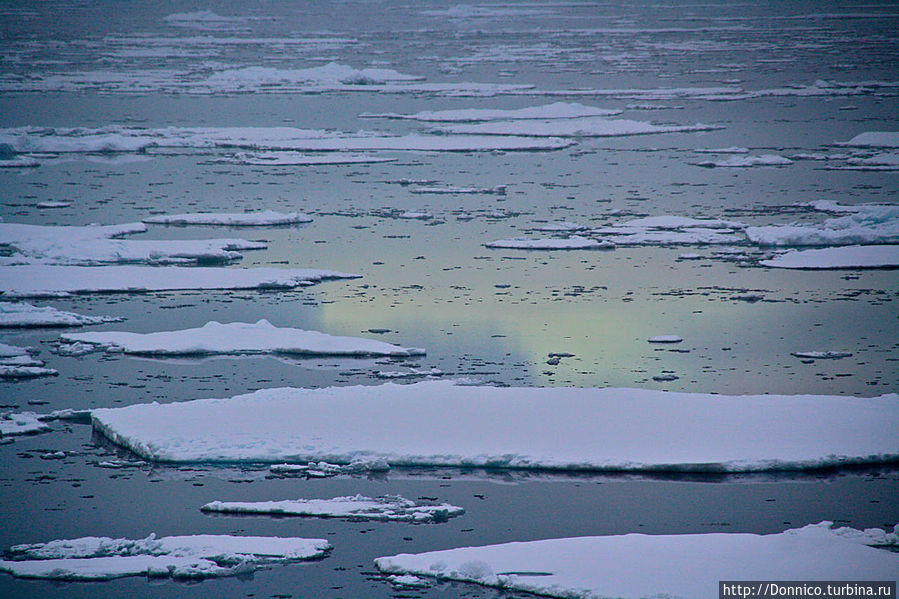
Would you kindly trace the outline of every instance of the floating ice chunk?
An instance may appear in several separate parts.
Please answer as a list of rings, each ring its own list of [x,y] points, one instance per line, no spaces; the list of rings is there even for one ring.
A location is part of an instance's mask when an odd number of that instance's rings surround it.
[[[284,213],[269,210],[264,211],[241,213],[193,213],[169,215],[159,215],[143,219],[143,223],[154,224],[179,225],[192,225],[237,226],[260,226],[281,225],[312,222],[312,218],[305,214],[296,212]]]
[[[352,474],[376,472],[382,472],[390,470],[390,465],[382,458],[372,459],[358,458],[345,465],[332,464],[324,461],[312,462],[305,464],[295,464],[291,463],[277,464],[270,466],[270,471],[277,474],[288,475],[301,475],[312,478],[322,478],[336,476],[344,474]]]
[[[814,359],[840,359],[852,356],[852,353],[835,351],[801,351],[799,352],[792,352],[791,355],[801,358]]]
[[[606,249],[614,249],[615,244],[604,240],[600,241],[580,236],[570,236],[566,238],[552,238],[532,239],[521,237],[493,241],[484,244],[487,248],[500,249],[548,250]]]
[[[442,130],[459,134],[517,136],[550,137],[592,137],[623,136],[647,134],[702,131],[718,129],[722,127],[698,123],[693,125],[657,125],[646,122],[621,119],[609,119],[598,117],[589,117],[574,119],[554,119],[511,121],[499,121],[476,124],[468,124],[445,126]]]
[[[276,353],[302,355],[387,356],[405,357],[425,354],[424,349],[406,348],[370,339],[330,335],[322,332],[290,328],[278,328],[263,319],[254,324],[237,322],[225,324],[212,321],[199,328],[141,334],[137,333],[109,331],[61,335],[63,341],[93,344],[109,351],[122,351],[126,353],[165,356],[200,354],[245,354]]]
[[[536,231],[551,232],[564,232],[585,230],[587,227],[582,226],[575,223],[564,221],[558,221],[534,227]]]
[[[504,120],[533,119],[567,119],[583,117],[610,116],[621,114],[621,110],[606,109],[587,106],[577,103],[558,102],[550,104],[511,110],[489,109],[467,109],[432,111],[424,111],[413,114],[381,113],[362,113],[360,117],[371,118],[407,119],[428,122],[474,122]]]
[[[39,307],[23,302],[0,302],[0,328],[27,327],[74,327],[104,323],[121,321],[122,318],[101,316],[86,316],[75,313],[61,311],[51,307]]]
[[[753,243],[769,246],[819,246],[861,244],[887,244],[899,242],[899,206],[873,205],[842,206],[832,202],[820,201],[810,204],[814,209],[820,211],[846,214],[846,216],[828,219],[819,227],[804,225],[776,225],[746,228],[745,234]]]
[[[669,215],[664,215],[660,216],[646,217],[631,220],[614,226],[629,228],[638,228],[668,230],[676,230],[688,228],[719,229],[743,229],[746,225],[740,222],[717,219],[700,219]]]
[[[836,167],[846,170],[899,170],[899,152],[891,152],[887,153],[881,153],[871,156],[863,158],[859,157],[851,157],[847,159],[848,166]]]
[[[681,343],[683,340],[683,338],[676,335],[659,335],[657,336],[653,336],[648,339],[648,342],[653,343],[659,343],[672,344]]]
[[[7,158],[0,155],[0,168],[31,168],[40,166],[40,162],[32,157],[24,156],[16,156]]]
[[[387,578],[392,583],[401,586],[414,587],[425,586],[429,585],[427,581],[421,578],[411,575],[392,575]]]
[[[358,494],[354,496],[337,497],[332,499],[306,499],[254,502],[227,502],[215,501],[201,506],[202,511],[219,513],[344,518],[354,520],[398,521],[420,523],[441,522],[464,513],[464,509],[445,503],[438,505],[422,505],[397,495],[389,495],[373,498]]]
[[[726,160],[697,162],[697,166],[710,167],[737,168],[741,168],[757,166],[784,166],[792,164],[793,161],[785,157],[772,154],[767,154],[756,156],[735,156]]]
[[[701,153],[731,154],[748,154],[750,150],[746,147],[730,146],[731,147],[719,148],[700,148],[694,149],[694,152]]]
[[[856,245],[848,246],[806,250],[791,250],[786,253],[770,259],[760,261],[760,265],[777,268],[804,269],[850,269],[873,268],[894,268],[899,267],[899,245]]]
[[[433,218],[433,214],[429,212],[417,211],[406,211],[399,214],[398,218],[402,219],[411,220],[429,220]]]
[[[13,379],[33,378],[37,377],[58,375],[58,371],[44,367],[44,362],[31,357],[27,348],[0,343],[0,379],[8,378]]]
[[[241,152],[236,154],[232,157],[220,159],[221,161],[254,166],[303,166],[358,164],[395,162],[396,158],[373,156],[375,155],[341,152],[326,154],[307,154],[295,152],[274,152],[255,153]]]
[[[36,207],[44,209],[53,209],[70,207],[72,204],[71,202],[59,201],[46,201],[44,202],[39,202]]]
[[[672,535],[631,534],[611,536],[566,538],[462,548],[417,554],[404,554],[375,559],[376,565],[382,572],[470,582],[505,589],[562,598],[617,597],[632,599],[647,597],[688,597],[701,599],[718,597],[720,580],[892,580],[899,566],[899,555],[855,542],[848,531],[831,530],[829,521],[777,534],[719,533]]]
[[[332,88],[340,86],[366,86],[397,82],[421,81],[424,77],[400,73],[391,69],[375,68],[357,69],[334,61],[321,66],[304,69],[280,69],[257,66],[223,70],[212,74],[202,83],[218,91],[238,91],[253,90],[263,86],[282,85],[286,84],[292,86],[302,85]]]
[[[5,436],[32,434],[46,431],[51,428],[39,419],[39,415],[32,412],[25,412],[21,413],[16,413],[4,414],[0,419],[0,435]]]
[[[247,537],[220,535],[177,536],[157,538],[152,534],[145,539],[138,540],[91,537],[15,546],[5,552],[13,559],[0,561],[0,571],[5,571],[17,577],[65,580],[107,580],[129,576],[167,577],[193,579],[236,575],[253,571],[257,565],[320,558],[332,547],[326,540],[291,537]]]
[[[358,278],[360,275],[325,270],[303,269],[254,268],[178,267],[155,268],[135,266],[81,267],[32,265],[28,266],[0,266],[0,291],[3,297],[41,297],[91,293],[141,293],[159,291],[203,289],[290,289],[314,284],[325,280]]]
[[[894,433],[899,422],[899,394],[870,398],[766,395],[730,396],[634,389],[512,388],[455,385],[449,381],[312,389],[268,389],[227,399],[209,399],[163,404],[140,404],[118,409],[92,410],[94,430],[148,460],[175,462],[263,462],[274,463],[319,460],[347,464],[356,459],[382,459],[394,466],[438,466],[630,471],[753,471],[811,469],[844,465],[889,462],[899,458],[899,440]],[[563,443],[548,431],[565,431]]]
[[[610,236],[615,243],[621,245],[690,245],[735,244],[745,241],[745,237],[737,232],[746,225],[740,223],[715,219],[697,219],[668,215],[637,219],[595,229],[593,233]]]
[[[870,147],[899,148],[899,132],[864,132],[845,142],[839,142],[835,145],[861,147]]]
[[[505,195],[507,186],[502,185],[487,188],[469,187],[454,187],[422,186],[411,189],[409,193],[420,194],[492,194]]]
[[[386,379],[412,378],[441,376],[445,373],[437,368],[433,368],[426,370],[413,368],[407,371],[379,371],[374,374],[379,378]]]

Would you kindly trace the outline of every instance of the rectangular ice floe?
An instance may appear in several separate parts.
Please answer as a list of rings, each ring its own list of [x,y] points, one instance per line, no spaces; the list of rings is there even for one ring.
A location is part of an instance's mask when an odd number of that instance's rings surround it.
[[[630,471],[754,471],[813,468],[899,461],[899,394],[869,398],[799,395],[728,396],[635,389],[561,388],[506,388],[456,385],[449,381],[429,381],[408,385],[393,384],[315,389],[284,388],[263,390],[227,399],[209,399],[167,404],[144,404],[92,411],[94,430],[149,460],[179,462],[301,462],[322,460],[343,465],[361,459],[382,459],[392,466],[441,466]]]
[[[74,327],[120,321],[122,318],[101,316],[87,316],[75,313],[61,311],[49,306],[39,307],[23,302],[0,302],[0,328],[64,327]]]
[[[400,496],[385,496],[374,498],[358,495],[352,496],[338,497],[331,499],[305,499],[252,502],[228,502],[214,501],[202,506],[201,511],[208,512],[234,514],[339,518],[354,520],[396,521],[419,523],[441,522],[463,513],[465,509],[445,503],[437,505],[420,504]]]
[[[302,269],[254,268],[176,267],[110,266],[96,267],[31,265],[27,266],[0,266],[0,294],[4,297],[37,297],[73,294],[121,292],[128,293],[139,293],[157,291],[213,289],[289,289],[313,284],[324,280],[356,278],[360,275],[324,270]]]
[[[760,261],[761,265],[770,267],[796,269],[847,269],[870,268],[899,268],[899,245],[857,245],[805,250],[791,250],[783,254],[770,259]]]
[[[255,323],[245,323],[237,322],[224,324],[212,321],[199,328],[149,333],[144,334],[118,331],[93,332],[62,335],[61,339],[66,342],[91,344],[100,349],[136,354],[167,356],[206,354],[245,354],[276,353],[302,355],[357,356],[390,356],[405,357],[425,354],[423,349],[407,348],[371,339],[331,335],[316,331],[291,328],[279,328],[263,319]]]
[[[707,534],[660,535],[631,534],[612,536],[564,538],[455,549],[378,558],[375,562],[381,572],[469,582],[510,590],[523,591],[554,597],[593,599],[601,597],[636,599],[647,597],[664,597],[690,599],[713,599],[719,596],[719,581],[806,580],[894,580],[899,567],[899,554],[866,546],[877,536],[849,529],[832,529],[829,521],[770,535],[713,533]],[[884,536],[896,534],[879,531]]]
[[[15,546],[4,552],[9,559],[0,561],[0,570],[18,577],[66,580],[106,580],[129,576],[169,577],[187,579],[195,579],[236,575],[251,572],[260,564],[322,558],[331,547],[326,540],[289,537],[246,537],[222,535],[177,536],[157,538],[152,534],[144,539],[134,540],[121,538],[91,537]]]
[[[159,215],[143,219],[143,223],[187,226],[192,225],[228,226],[264,226],[307,223],[313,220],[310,216],[298,212],[284,213],[269,210],[257,212],[233,213],[194,213],[163,215]]]

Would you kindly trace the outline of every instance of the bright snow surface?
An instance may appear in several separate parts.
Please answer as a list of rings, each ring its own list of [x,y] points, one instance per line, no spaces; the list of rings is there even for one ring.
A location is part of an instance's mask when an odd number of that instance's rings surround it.
[[[868,268],[894,268],[899,267],[899,245],[873,245],[867,246],[857,245],[805,250],[791,250],[783,254],[767,260],[760,261],[761,265],[770,267],[796,269],[845,269]]]
[[[633,389],[513,388],[456,385],[450,381],[429,381],[408,385],[393,384],[315,389],[284,388],[263,390],[227,399],[208,399],[166,404],[144,404],[92,411],[94,430],[149,460],[180,462],[210,461],[299,462],[321,460],[344,465],[358,459],[382,459],[392,466],[466,466],[594,470],[750,471],[811,468],[890,461],[899,457],[899,441],[894,433],[899,422],[899,396],[893,394],[872,398],[824,396],[728,396]]]
[[[136,540],[88,537],[11,547],[5,554],[12,559],[0,561],[0,569],[18,577],[66,580],[106,580],[129,576],[167,577],[193,579],[236,575],[251,572],[258,564],[320,558],[331,548],[326,540],[289,537],[247,537],[220,535],[175,536],[158,538],[151,534],[148,538]]]
[[[399,521],[418,523],[441,522],[464,513],[464,509],[445,503],[437,505],[420,504],[400,496],[390,495],[374,498],[358,495],[338,497],[331,499],[305,499],[252,502],[227,502],[215,501],[201,506],[203,512],[281,516],[295,516],[337,518],[356,520]]]
[[[29,327],[76,327],[117,321],[121,318],[100,316],[87,316],[69,312],[61,311],[49,306],[39,307],[23,302],[0,302],[0,328]]]
[[[32,265],[28,266],[0,266],[0,291],[4,297],[35,297],[74,294],[119,292],[128,293],[196,289],[289,289],[313,284],[325,280],[334,279],[357,278],[357,275],[324,270],[261,268],[172,267],[158,268],[135,266],[119,266],[93,267]]]
[[[849,529],[832,529],[830,521],[777,534],[719,533],[672,535],[631,534],[614,536],[564,538],[455,549],[378,558],[375,563],[382,572],[472,582],[488,586],[528,592],[555,597],[593,599],[604,597],[632,598],[663,597],[697,599],[719,597],[718,581],[756,580],[893,580],[899,568],[899,554],[864,546],[882,536]]]
[[[128,353],[157,355],[278,353],[304,355],[383,356],[396,356],[403,357],[425,354],[424,349],[406,348],[371,339],[330,335],[322,332],[290,328],[279,328],[263,319],[255,323],[221,323],[212,321],[199,328],[141,334],[137,333],[116,331],[91,332],[61,335],[62,340],[70,343],[77,342],[91,344],[103,349]]]

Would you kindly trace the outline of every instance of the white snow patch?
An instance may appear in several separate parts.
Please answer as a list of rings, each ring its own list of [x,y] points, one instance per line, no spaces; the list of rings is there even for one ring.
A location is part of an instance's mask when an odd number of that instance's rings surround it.
[[[458,134],[547,137],[594,137],[623,136],[647,134],[704,131],[718,129],[722,127],[699,123],[692,125],[657,125],[646,122],[621,119],[609,119],[598,117],[588,117],[575,119],[551,119],[516,121],[499,121],[475,124],[452,125],[441,128],[445,131]]]
[[[647,340],[651,343],[658,343],[673,344],[680,343],[684,340],[682,337],[675,335],[660,335],[656,336],[652,336]]]
[[[819,211],[846,215],[841,217],[828,219],[819,227],[801,224],[749,227],[745,229],[746,236],[754,243],[765,246],[822,246],[860,244],[891,244],[899,242],[899,206],[865,204],[853,206],[844,206],[828,201],[811,202],[811,207]]]
[[[806,250],[791,250],[786,253],[770,259],[760,261],[760,265],[778,268],[803,269],[845,269],[868,268],[894,268],[899,267],[899,245],[856,245],[848,246]]]
[[[262,318],[254,324],[237,322],[225,324],[212,321],[199,328],[141,334],[115,331],[91,332],[61,335],[61,339],[66,342],[78,342],[92,344],[107,351],[120,351],[131,354],[166,356],[202,354],[247,354],[276,353],[300,355],[385,356],[405,357],[425,354],[424,349],[406,348],[371,339],[330,335],[322,332],[291,328],[278,328]]]
[[[548,250],[606,249],[613,249],[616,245],[607,241],[601,241],[580,236],[570,236],[566,238],[550,238],[532,239],[521,237],[493,241],[484,244],[487,248],[500,249]]]
[[[793,161],[783,156],[771,154],[754,156],[737,156],[724,160],[698,162],[696,166],[710,167],[733,168],[742,168],[758,166],[784,166],[792,164]]]
[[[121,321],[122,318],[101,316],[96,317],[61,311],[49,306],[39,307],[23,302],[0,302],[0,328],[27,327],[74,327]]]
[[[262,226],[281,225],[311,222],[313,220],[309,215],[297,212],[283,213],[270,210],[257,212],[235,213],[192,213],[168,215],[159,215],[143,219],[143,223],[154,224],[179,225],[194,225],[237,226]]]
[[[400,521],[418,523],[441,522],[464,513],[464,509],[445,503],[438,505],[423,505],[397,495],[389,495],[373,498],[358,494],[354,496],[337,497],[332,499],[305,499],[252,502],[228,502],[214,501],[201,506],[202,511],[219,513],[340,518],[355,520]]]
[[[719,533],[672,535],[631,534],[612,536],[566,538],[462,548],[418,554],[405,554],[375,559],[376,565],[382,572],[470,582],[488,586],[563,598],[618,597],[628,599],[651,597],[688,597],[698,599],[718,597],[718,582],[722,580],[892,580],[899,566],[899,554],[864,546],[875,535],[850,529],[832,529],[829,521],[777,534]]]
[[[3,297],[41,297],[91,293],[140,293],[158,291],[212,289],[289,289],[314,284],[325,280],[357,278],[361,275],[324,270],[264,268],[171,267],[159,268],[128,266],[88,267],[31,265],[27,266],[0,266],[0,292]]]
[[[289,537],[247,537],[220,535],[175,536],[158,538],[152,534],[145,539],[135,540],[121,538],[89,537],[10,547],[6,554],[13,559],[0,561],[0,569],[17,577],[63,580],[107,580],[129,576],[170,577],[184,579],[195,579],[236,575],[250,572],[262,564],[321,558],[331,547],[326,540]]]
[[[375,376],[381,379],[395,379],[408,378],[433,377],[442,376],[444,372],[436,368],[426,369],[428,370],[413,368],[407,371],[376,371]]]
[[[414,120],[428,122],[476,122],[502,120],[537,119],[569,119],[573,118],[613,116],[621,113],[621,110],[607,109],[582,105],[583,104],[559,102],[545,105],[510,110],[478,108],[434,111],[424,111],[413,114],[381,113],[362,113],[359,117],[368,118],[381,118]]]
[[[694,152],[701,153],[730,154],[748,154],[750,150],[746,147],[734,146],[719,148],[700,148],[694,149]]]
[[[812,468],[891,461],[899,458],[899,441],[893,433],[899,423],[899,394],[871,398],[799,395],[729,396],[634,389],[524,388],[458,386],[449,381],[428,381],[407,385],[393,384],[315,389],[273,388],[227,399],[208,399],[166,404],[139,404],[123,408],[92,410],[93,429],[148,460],[178,462],[289,462],[322,460],[345,465],[356,459],[383,459],[391,466],[438,466],[532,468],[587,470],[755,471]],[[564,431],[563,442],[547,431]]]
[[[39,415],[32,412],[25,412],[21,413],[14,413],[4,414],[0,419],[0,435],[5,436],[30,434],[47,431],[50,427],[39,419]]]

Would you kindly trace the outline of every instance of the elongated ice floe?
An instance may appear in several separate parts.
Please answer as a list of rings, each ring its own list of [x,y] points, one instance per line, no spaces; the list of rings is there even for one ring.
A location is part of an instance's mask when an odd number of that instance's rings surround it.
[[[464,513],[464,509],[447,503],[436,505],[420,504],[400,496],[390,495],[373,498],[357,494],[353,496],[338,497],[331,499],[305,499],[252,502],[228,502],[214,501],[201,506],[201,511],[218,513],[338,518],[356,520],[397,521],[417,523],[441,522]]]
[[[543,238],[535,239],[520,237],[493,241],[484,244],[487,248],[500,249],[550,250],[602,249],[613,249],[616,244],[606,241],[601,241],[581,236],[570,236],[566,238]]]
[[[11,547],[5,554],[11,559],[0,561],[0,569],[17,577],[62,580],[107,580],[130,576],[169,577],[180,579],[197,579],[237,575],[252,572],[258,565],[322,558],[331,547],[326,540],[291,537],[261,537],[218,535],[175,536],[158,538],[152,533],[148,538],[135,540],[121,538],[87,537]]]
[[[891,268],[899,268],[899,245],[856,245],[804,250],[791,250],[781,255],[765,260],[760,260],[761,265],[775,268],[806,269],[818,270],[823,269]]]
[[[19,379],[59,375],[57,370],[44,367],[44,362],[31,356],[29,348],[16,346],[0,343],[0,378]]]
[[[60,327],[74,327],[120,321],[123,319],[117,317],[97,316],[87,316],[71,312],[61,311],[49,306],[39,307],[23,302],[6,302],[0,301],[0,328]]]
[[[305,166],[328,165],[344,165],[395,162],[397,158],[346,152],[332,152],[325,154],[310,154],[286,151],[271,151],[269,152],[240,152],[228,157],[217,159],[218,162],[223,162],[253,166]]]
[[[533,119],[566,119],[583,117],[610,116],[621,114],[621,110],[609,109],[587,106],[577,103],[556,102],[551,104],[509,110],[476,108],[434,111],[423,111],[412,114],[384,113],[362,113],[359,117],[368,118],[378,118],[403,119],[430,122],[474,122],[504,120]]]
[[[31,265],[27,266],[0,266],[0,297],[6,298],[43,297],[55,297],[73,294],[100,293],[140,293],[158,291],[214,289],[290,289],[314,284],[325,280],[358,278],[362,275],[325,270],[304,269],[255,268],[177,267],[111,266],[99,267],[59,266]]]
[[[556,119],[501,121],[473,124],[450,125],[441,128],[445,131],[458,134],[512,136],[553,137],[599,137],[684,132],[706,131],[722,128],[718,126],[698,123],[693,125],[657,125],[652,123],[622,119],[610,119],[598,117],[589,117],[574,119]]]
[[[719,596],[719,581],[846,580],[893,580],[899,567],[899,554],[866,546],[876,534],[849,529],[832,529],[830,521],[776,534],[722,533],[667,535],[634,534],[553,539],[454,549],[417,554],[403,554],[375,559],[376,567],[386,574],[406,574],[441,580],[452,580],[567,599],[674,597],[697,599],[713,599]]]
[[[806,469],[899,460],[899,441],[894,433],[899,421],[899,396],[894,394],[873,398],[822,396],[725,396],[636,389],[504,388],[454,385],[451,381],[430,381],[407,385],[392,384],[316,389],[272,388],[227,399],[209,399],[167,404],[146,404],[92,411],[93,429],[148,460],[178,462],[297,462],[322,460],[343,465],[358,459],[383,459],[391,466],[439,466],[628,471],[751,471]]]
[[[185,226],[190,225],[237,226],[264,226],[307,223],[313,220],[309,215],[297,212],[285,213],[269,210],[257,212],[233,213],[193,213],[166,215],[159,215],[143,219],[143,223],[154,224],[179,225]]]
[[[725,160],[707,161],[698,162],[696,166],[727,168],[746,168],[756,166],[784,166],[792,164],[793,161],[783,156],[772,154],[766,154],[755,156],[734,156]]]
[[[61,335],[62,340],[71,343],[77,342],[89,344],[108,351],[121,351],[126,353],[164,356],[210,354],[245,354],[276,353],[301,355],[382,356],[406,357],[425,354],[424,349],[406,348],[371,339],[330,335],[322,332],[291,328],[279,328],[263,319],[255,323],[245,323],[237,322],[224,324],[212,321],[199,328],[141,334],[137,333],[114,331],[92,332]]]

